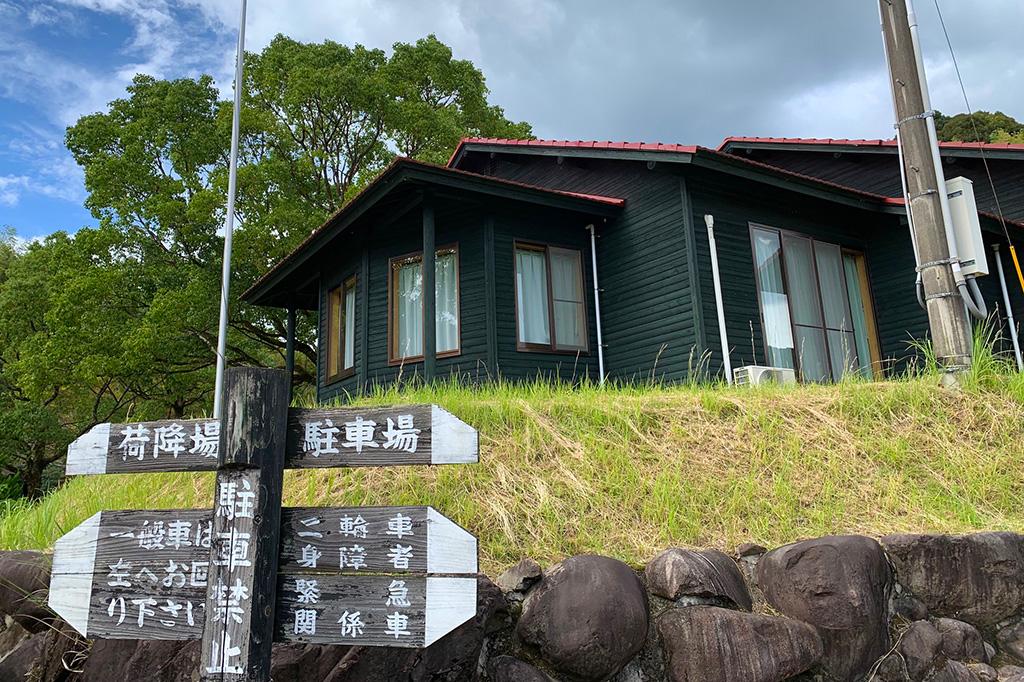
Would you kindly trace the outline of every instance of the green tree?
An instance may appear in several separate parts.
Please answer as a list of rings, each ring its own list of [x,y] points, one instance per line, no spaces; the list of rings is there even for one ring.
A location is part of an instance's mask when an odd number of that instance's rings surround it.
[[[208,409],[213,385],[224,213],[232,104],[221,100],[210,76],[164,81],[141,75],[105,111],[85,116],[67,130],[66,144],[85,173],[88,207],[99,222],[98,228],[56,234],[20,253],[8,241],[0,245],[0,474],[18,476],[27,495],[39,494],[45,468],[62,457],[68,442],[98,422],[188,416]],[[243,305],[237,295],[338,209],[399,153],[430,161],[444,161],[462,135],[529,136],[529,125],[507,121],[501,109],[489,103],[483,75],[470,62],[452,59],[451,51],[432,35],[411,45],[397,43],[392,53],[328,42],[310,45],[279,36],[259,54],[246,54],[245,103],[242,116],[228,352],[230,364],[283,365],[285,312]],[[315,319],[308,314],[299,318],[296,380],[309,382],[315,376]]]
[[[984,142],[990,142],[999,131],[1012,135],[1024,132],[1024,125],[1002,112],[993,112],[980,111],[969,114],[963,113],[948,117],[936,112],[936,127],[939,141]]]

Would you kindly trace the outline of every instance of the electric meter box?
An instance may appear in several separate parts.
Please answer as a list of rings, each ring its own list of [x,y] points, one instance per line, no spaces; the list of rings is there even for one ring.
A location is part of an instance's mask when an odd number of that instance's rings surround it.
[[[962,272],[966,276],[983,276],[989,274],[989,271],[972,181],[962,176],[946,180],[946,189],[958,254]]]

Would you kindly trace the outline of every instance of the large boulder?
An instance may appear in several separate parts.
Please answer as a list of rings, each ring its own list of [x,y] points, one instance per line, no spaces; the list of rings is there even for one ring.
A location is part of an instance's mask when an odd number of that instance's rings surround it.
[[[922,620],[911,624],[900,638],[897,650],[904,661],[909,678],[914,682],[921,682],[938,667],[944,664],[945,660],[942,655],[942,636],[936,628],[928,621]]]
[[[839,681],[853,680],[865,673],[888,649],[887,606],[891,584],[890,570],[883,551],[875,540],[861,536],[832,536],[798,542],[778,548],[764,555],[758,563],[758,582],[768,602],[784,615],[806,622],[817,627],[825,649],[821,666],[830,675]]]
[[[1024,621],[1009,624],[998,631],[996,640],[1000,651],[1014,662],[1020,663],[1024,663]]]
[[[551,682],[551,678],[535,667],[511,656],[503,655],[492,660],[490,668],[490,682]]]
[[[934,621],[935,627],[942,637],[942,648],[944,655],[948,658],[964,662],[989,663],[989,658],[982,635],[975,627],[965,622],[947,618],[939,618]]]
[[[643,647],[648,629],[648,610],[647,595],[638,577],[628,565],[611,558],[592,555],[582,555],[570,558],[550,569],[526,597],[516,633],[521,642],[535,650],[543,659],[564,676],[581,680],[603,680],[617,672]]]
[[[645,572],[648,588],[652,594],[674,601],[689,598],[704,600],[708,603],[749,611],[752,606],[751,598],[739,569],[731,558],[718,550],[693,551],[679,548],[670,548],[660,553],[647,565]]]
[[[657,625],[667,656],[668,679],[674,682],[780,682],[809,669],[817,663],[822,654],[822,643],[814,628],[791,619],[739,612],[712,606],[692,606],[669,609],[658,618]]]
[[[9,615],[30,632],[42,632],[54,621],[54,616],[46,606],[50,573],[50,562],[47,556],[38,551],[0,551],[0,614]]]
[[[898,581],[924,603],[932,615],[956,618],[978,626],[992,625],[1020,611],[1024,602],[1024,536],[1006,532],[973,534],[964,536],[906,534],[885,536],[880,540],[894,564]]]
[[[109,682],[113,680],[131,680],[141,682],[180,682],[198,680],[200,662],[201,644],[199,640],[187,641],[98,639],[94,641],[83,671],[82,678],[84,682]]]

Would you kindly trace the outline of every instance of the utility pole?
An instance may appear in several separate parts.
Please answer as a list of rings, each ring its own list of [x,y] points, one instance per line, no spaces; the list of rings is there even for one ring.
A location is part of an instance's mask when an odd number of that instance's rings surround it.
[[[951,257],[949,242],[950,232],[945,185],[935,136],[934,119],[924,79],[923,65],[911,24],[917,25],[910,0],[879,0],[882,31],[892,89],[897,133],[905,175],[907,208],[916,243],[933,346],[938,362],[952,377],[971,366],[972,332],[960,289],[963,280],[958,259]]]

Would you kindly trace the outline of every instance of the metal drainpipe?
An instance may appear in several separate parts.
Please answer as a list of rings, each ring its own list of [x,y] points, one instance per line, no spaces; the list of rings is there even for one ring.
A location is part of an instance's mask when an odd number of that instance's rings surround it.
[[[913,45],[921,87],[926,125],[929,138],[940,201],[943,221],[954,280],[968,312],[968,322],[972,316],[978,319],[985,319],[987,313],[983,300],[974,298],[980,294],[975,286],[969,287],[962,271],[945,182],[944,173],[930,97],[919,38],[918,23],[912,0],[905,0]]]
[[[597,345],[597,351],[599,367],[599,385],[603,385],[605,381],[602,328],[600,306],[596,251],[596,245],[595,226],[592,224],[586,226],[590,233],[592,262],[593,288],[596,323]]]
[[[1024,371],[1024,363],[1019,344],[1018,335],[1010,301],[999,250],[999,244],[995,242],[992,246],[997,267],[997,271],[1001,288],[1007,319],[1009,329],[1018,371]]]
[[[711,258],[713,279],[716,301],[717,313],[723,359],[723,364],[728,385],[733,383],[732,369],[725,323],[724,304],[721,291],[721,286],[716,243],[714,235],[714,216],[707,213],[704,217],[707,228]]]

